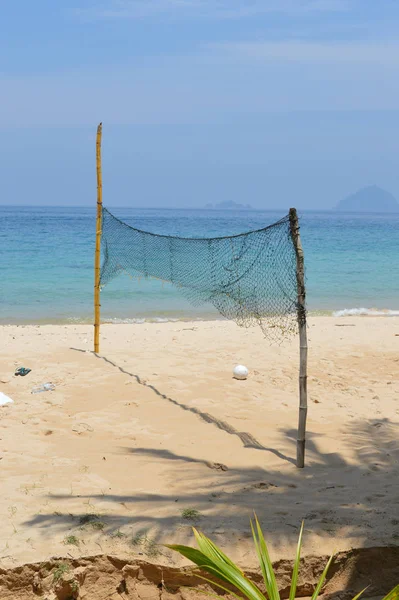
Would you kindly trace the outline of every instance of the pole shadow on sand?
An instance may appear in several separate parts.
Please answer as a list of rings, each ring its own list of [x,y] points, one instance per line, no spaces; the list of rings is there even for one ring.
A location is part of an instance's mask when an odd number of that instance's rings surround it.
[[[279,458],[294,465],[296,464],[294,459],[272,448],[266,447],[259,442],[251,433],[245,432],[241,432],[237,430],[227,422],[217,418],[206,412],[201,411],[197,408],[181,403],[158,390],[154,385],[142,380],[138,374],[131,373],[108,358],[92,351],[88,351],[76,348],[71,348],[71,350],[82,352],[89,352],[96,357],[104,361],[117,369],[122,373],[136,380],[137,383],[150,389],[159,397],[173,404],[183,410],[191,412],[195,414],[205,422],[214,425],[229,434],[239,437],[245,448],[250,448],[270,452]]]

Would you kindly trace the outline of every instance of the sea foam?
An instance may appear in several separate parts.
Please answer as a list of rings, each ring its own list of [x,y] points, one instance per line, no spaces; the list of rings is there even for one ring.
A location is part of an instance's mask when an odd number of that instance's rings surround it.
[[[334,312],[333,316],[337,317],[354,316],[399,316],[399,310],[392,310],[386,309],[382,310],[378,309],[370,309],[362,307],[358,307],[360,308],[355,308],[339,310]]]

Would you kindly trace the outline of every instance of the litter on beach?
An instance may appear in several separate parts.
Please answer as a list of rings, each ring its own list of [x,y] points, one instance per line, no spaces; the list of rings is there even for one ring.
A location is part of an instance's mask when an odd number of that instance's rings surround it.
[[[4,394],[5,393],[0,392],[0,406],[3,405],[14,402],[11,398]]]
[[[23,376],[21,377],[28,375],[31,371],[31,369],[23,367],[19,367],[15,372],[15,376]]]
[[[55,385],[51,383],[45,383],[40,386],[36,387],[34,387],[31,391],[32,394],[40,393],[49,391],[53,391],[55,389]]]

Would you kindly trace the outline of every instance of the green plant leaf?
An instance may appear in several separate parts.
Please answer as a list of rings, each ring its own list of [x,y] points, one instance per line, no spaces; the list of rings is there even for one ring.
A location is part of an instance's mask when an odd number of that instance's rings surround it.
[[[182,545],[174,544],[167,544],[164,546],[177,552],[199,566],[201,566],[208,563],[212,565],[212,561],[201,551],[194,548]]]
[[[268,596],[270,600],[280,600],[280,598],[273,568],[264,537],[257,516],[255,516],[256,531],[251,520],[251,528],[258,557]]]
[[[202,533],[193,528],[194,533],[199,549],[181,545],[165,545],[170,549],[176,551],[198,566],[202,570],[236,589],[238,593],[233,592],[225,585],[198,574],[197,577],[239,600],[244,596],[248,600],[266,600],[265,596],[257,586],[245,576],[244,572],[208,538]],[[267,593],[267,600],[280,600],[276,579],[266,542],[259,522],[255,513],[254,523],[250,522],[255,547],[262,573]],[[304,523],[302,522],[299,535],[292,576],[289,600],[295,600],[299,573]],[[320,577],[312,596],[310,600],[317,600],[334,557],[334,553],[329,559]],[[399,600],[399,584],[387,594],[383,600]],[[202,589],[198,592],[216,598],[220,597],[216,594]],[[367,588],[365,588],[352,599],[358,600]]]
[[[367,590],[369,586],[366,586],[363,590],[356,595],[352,600],[358,600],[363,593],[364,593],[366,589]]]
[[[196,538],[202,551],[190,547],[174,545],[168,545],[167,547],[178,552],[196,564],[202,569],[233,586],[250,600],[266,600],[261,591],[246,577],[239,567],[234,564],[225,554],[203,534],[197,533]]]
[[[237,565],[230,560],[210,539],[201,532],[197,531],[197,529],[193,527],[193,531],[199,548],[202,552],[210,558],[214,558],[215,560],[219,560],[228,564],[236,569],[238,569],[242,572]]]
[[[383,599],[384,600],[398,600],[399,598],[399,584],[393,588]]]
[[[289,596],[289,600],[295,600],[296,596],[296,592],[298,577],[300,561],[300,556],[302,543],[302,539],[304,527],[304,521],[302,521],[301,527],[299,535],[297,548],[296,555],[294,563],[292,578],[290,592]]]
[[[315,600],[317,599],[324,582],[330,566],[334,557],[333,553],[328,561],[326,566],[321,576],[314,592],[312,596],[311,600]]]
[[[228,593],[228,594],[233,596],[239,600],[242,600],[241,596],[240,596],[229,589],[218,583],[208,578],[202,576],[198,574],[197,577],[207,582],[213,586],[215,586],[223,590]],[[203,593],[205,593],[209,595],[215,596],[219,598],[217,595],[207,591],[203,590]]]
[[[182,545],[164,545],[168,548],[177,552],[183,556],[188,559],[199,567],[203,569],[207,569],[208,565],[214,567],[214,561],[201,551],[194,548]],[[230,583],[230,582],[222,576],[221,577],[225,582]]]
[[[206,570],[220,578],[224,578],[226,580],[236,588],[250,600],[265,600],[265,598],[261,591],[248,579],[242,574],[241,570],[235,567],[225,564],[213,567],[211,566],[206,566]]]
[[[233,585],[249,598],[261,600],[265,598],[260,590],[248,579],[245,576],[241,569],[226,555],[204,534],[192,528],[198,545],[203,554],[207,556],[213,563],[207,570],[223,579]]]

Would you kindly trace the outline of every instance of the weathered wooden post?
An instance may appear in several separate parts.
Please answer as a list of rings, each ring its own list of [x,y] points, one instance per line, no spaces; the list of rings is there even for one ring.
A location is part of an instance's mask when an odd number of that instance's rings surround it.
[[[308,351],[307,334],[306,311],[306,296],[304,270],[304,255],[300,237],[298,216],[295,208],[291,208],[289,213],[291,233],[296,255],[297,302],[297,316],[299,332],[300,350],[299,385],[299,417],[297,443],[297,468],[303,468],[305,463],[305,450],[306,430],[307,408],[307,359]]]

